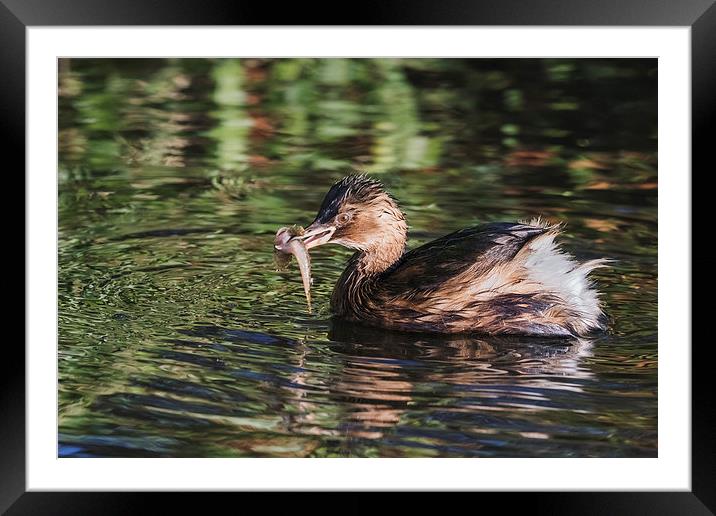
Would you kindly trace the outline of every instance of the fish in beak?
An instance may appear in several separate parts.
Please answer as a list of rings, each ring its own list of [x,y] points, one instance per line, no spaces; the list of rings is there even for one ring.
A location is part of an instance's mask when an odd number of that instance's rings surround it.
[[[278,270],[284,270],[290,261],[291,256],[295,257],[299,266],[308,308],[308,312],[311,313],[311,294],[310,292],[312,284],[310,258],[306,246],[301,238],[304,234],[304,230],[299,226],[281,228],[277,231],[274,242],[274,258]]]

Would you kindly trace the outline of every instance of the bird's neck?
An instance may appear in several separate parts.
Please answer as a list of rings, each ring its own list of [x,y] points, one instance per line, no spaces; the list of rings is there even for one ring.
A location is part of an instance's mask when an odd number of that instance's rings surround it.
[[[381,240],[358,252],[354,257],[349,266],[354,267],[359,274],[366,278],[375,277],[388,269],[399,260],[405,251],[407,236],[405,231],[396,231],[392,232],[386,232],[384,236]]]
[[[332,310],[338,315],[349,316],[358,312],[370,313],[369,307],[372,287],[379,278],[380,274],[386,271],[400,259],[405,250],[406,236],[404,235],[393,238],[388,238],[383,240],[380,245],[372,246],[357,252],[352,256],[337,283],[331,301]]]
[[[387,270],[396,262],[398,261],[405,251],[405,237],[402,241],[398,240],[379,246],[372,248],[366,249],[357,253],[352,264],[360,275],[369,278],[374,277]]]

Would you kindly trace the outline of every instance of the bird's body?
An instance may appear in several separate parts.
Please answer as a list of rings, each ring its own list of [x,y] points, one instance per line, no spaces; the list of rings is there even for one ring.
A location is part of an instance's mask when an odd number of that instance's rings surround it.
[[[458,231],[433,241],[406,253],[387,270],[376,274],[361,272],[362,257],[360,251],[352,257],[337,284],[331,300],[332,310],[339,316],[393,329],[413,331],[431,331],[447,333],[476,332],[494,334],[575,335],[601,328],[601,311],[595,291],[591,289],[587,274],[601,263],[596,260],[579,265],[557,249],[554,242],[558,229],[542,225],[492,223]]]
[[[334,186],[326,196],[316,219],[302,238],[308,248],[331,242],[357,249],[337,283],[331,299],[331,309],[338,317],[396,330],[453,333],[515,334],[561,336],[583,335],[603,327],[603,316],[597,294],[587,275],[605,261],[599,260],[580,263],[559,249],[554,240],[560,229],[537,220],[528,223],[491,223],[460,230],[405,253],[407,230],[404,217],[393,198],[386,194],[379,183],[364,176],[348,176]]]

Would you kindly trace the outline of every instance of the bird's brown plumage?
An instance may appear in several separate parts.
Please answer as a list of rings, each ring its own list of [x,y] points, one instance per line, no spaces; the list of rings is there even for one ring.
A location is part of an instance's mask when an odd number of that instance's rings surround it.
[[[589,272],[603,264],[602,260],[579,263],[558,248],[554,240],[561,228],[537,220],[530,223],[491,223],[460,230],[405,253],[407,230],[404,216],[394,199],[384,191],[380,183],[364,176],[348,176],[333,186],[326,196],[316,219],[306,232],[320,236],[313,244],[334,243],[357,249],[337,283],[331,299],[331,307],[335,314],[346,319],[398,330],[451,333],[474,332],[491,334],[582,335],[603,327],[603,316],[597,294],[588,278]]]

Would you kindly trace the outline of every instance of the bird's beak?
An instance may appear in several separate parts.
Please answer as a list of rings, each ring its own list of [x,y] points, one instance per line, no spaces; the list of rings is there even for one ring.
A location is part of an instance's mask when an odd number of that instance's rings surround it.
[[[336,229],[336,227],[328,224],[321,224],[314,222],[307,228],[303,235],[294,237],[295,238],[300,238],[303,242],[307,250],[308,249],[328,243]]]

